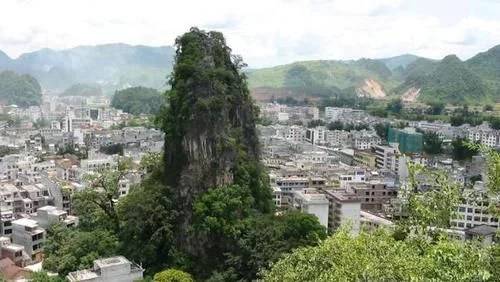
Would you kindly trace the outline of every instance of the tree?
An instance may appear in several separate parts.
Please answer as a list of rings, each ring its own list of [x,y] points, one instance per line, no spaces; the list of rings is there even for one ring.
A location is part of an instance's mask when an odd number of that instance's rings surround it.
[[[118,168],[114,170],[110,169],[106,169],[99,172],[86,175],[84,177],[87,183],[87,187],[83,190],[75,193],[73,197],[76,212],[80,217],[80,227],[87,230],[92,230],[97,228],[101,228],[118,232],[120,226],[116,206],[116,202],[119,197],[119,182],[128,172],[130,165],[129,160],[122,160],[118,162]]]
[[[500,129],[500,118],[498,117],[491,117],[489,121],[490,123],[491,128],[496,129],[496,130]]]
[[[472,156],[476,155],[478,151],[478,150],[474,148],[467,145],[470,142],[466,140],[468,139],[458,138],[454,140],[453,140],[451,144],[452,146],[452,158],[459,161],[468,160],[472,158]]]
[[[298,212],[286,212],[280,215],[266,215],[249,218],[241,222],[238,226],[239,231],[233,238],[236,247],[226,254],[225,263],[229,270],[224,273],[223,277],[230,277],[236,280],[252,281],[257,279],[258,272],[266,269],[284,255],[292,250],[300,247],[317,245],[320,241],[326,237],[326,229],[320,224],[315,216]]]
[[[31,272],[30,274],[29,281],[36,282],[62,282],[66,281],[66,280],[58,276],[49,276],[47,272],[43,271],[38,271],[34,272]]]
[[[387,140],[388,131],[390,126],[388,123],[378,123],[374,125],[374,129],[377,135],[383,140]]]
[[[492,105],[488,104],[483,107],[483,111],[493,111],[494,109]]]
[[[312,120],[309,122],[308,123],[307,127],[310,128],[314,128],[316,127],[325,125],[325,122],[323,120],[317,119],[319,120]]]
[[[403,104],[401,99],[393,99],[395,100],[391,100],[387,105],[386,110],[394,114],[400,114],[403,108]]]
[[[442,113],[445,108],[445,104],[441,102],[437,102],[433,101],[434,102],[429,102],[428,105],[430,106],[429,111],[430,114],[433,115],[438,115],[442,114]]]
[[[171,269],[167,269],[154,275],[154,281],[157,282],[194,282],[194,280],[190,274],[182,271],[181,270]]]
[[[144,114],[156,114],[160,112],[160,110],[164,103],[164,96],[159,92],[155,89],[139,86],[137,87],[133,87],[122,90],[116,91],[112,99],[111,104],[113,108],[121,109],[125,112],[130,113],[135,115]]]
[[[491,277],[491,270],[487,249],[473,243],[465,243],[442,238],[433,243],[419,243],[419,241],[405,240],[396,240],[389,231],[379,230],[372,233],[362,232],[357,236],[353,236],[345,229],[333,235],[316,247],[301,248],[284,257],[272,266],[271,270],[263,272],[265,281],[431,281],[484,281]]]
[[[143,157],[141,164],[141,168],[145,169],[148,173],[145,178],[138,187],[131,188],[128,195],[120,200],[117,207],[118,216],[120,219],[120,230],[119,234],[120,244],[120,252],[128,258],[141,263],[146,268],[147,272],[152,274],[169,266],[175,265],[180,256],[171,254],[173,251],[173,236],[172,225],[174,224],[175,214],[172,204],[172,198],[170,189],[161,181],[164,179],[163,170],[163,159],[157,154],[150,154]]]
[[[17,105],[21,107],[27,107],[36,105],[40,105],[42,96],[41,92],[41,87],[38,82],[35,78],[29,75],[20,75],[15,73],[11,71],[4,71],[0,73],[0,100],[7,104],[13,104]]]
[[[344,123],[342,121],[336,120],[338,121],[334,121],[328,124],[328,129],[331,130],[343,130],[344,128]]]
[[[442,153],[442,141],[438,134],[434,132],[425,132],[423,135],[423,148],[424,152],[428,154],[435,155]]]
[[[64,277],[70,272],[80,269],[88,268],[92,266],[95,259],[116,255],[117,251],[118,243],[117,237],[109,231],[102,230],[88,231],[90,232],[70,229],[60,225],[56,225],[49,229],[44,252],[46,257],[43,262],[43,268],[55,272]]]

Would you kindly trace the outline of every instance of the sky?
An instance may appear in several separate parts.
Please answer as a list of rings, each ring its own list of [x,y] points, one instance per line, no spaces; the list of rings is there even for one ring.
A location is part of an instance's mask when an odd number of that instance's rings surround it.
[[[222,31],[234,53],[241,55],[250,67],[264,67],[288,63],[301,60],[332,59],[382,58],[408,53],[438,59],[448,54],[457,54],[462,60],[500,44],[500,0],[183,0],[2,0],[0,4],[0,49],[11,57],[43,48],[64,49],[82,45],[91,45],[122,42],[128,44],[157,46],[172,45],[176,37],[194,26],[204,29]]]

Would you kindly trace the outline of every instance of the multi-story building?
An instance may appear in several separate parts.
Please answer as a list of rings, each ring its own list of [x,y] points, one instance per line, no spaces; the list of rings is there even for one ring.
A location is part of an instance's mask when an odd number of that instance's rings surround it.
[[[473,189],[468,189],[463,192],[463,197],[462,201],[458,206],[454,217],[450,222],[452,227],[458,229],[467,229],[482,225],[487,225],[495,228],[500,229],[499,217],[493,215],[489,212],[490,200],[487,191],[482,182],[476,182],[476,183]]]
[[[45,206],[38,209],[36,216],[33,216],[32,219],[37,221],[40,226],[44,228],[48,228],[54,224],[61,223],[68,227],[78,226],[78,217],[70,215],[68,215],[66,211],[60,210],[53,206]]]
[[[38,261],[42,260],[42,255],[43,245],[45,241],[45,229],[41,228],[35,220],[24,218],[23,218],[12,221],[12,242],[19,245],[23,246],[26,252],[33,260]]]
[[[351,133],[352,143],[352,148],[356,149],[357,150],[367,150],[381,143],[381,139],[373,132],[363,130],[361,131],[356,131]]]
[[[351,140],[350,133],[346,131],[342,130],[328,130],[326,134],[326,142],[329,146],[336,147],[347,147],[351,144]]]
[[[315,215],[318,219],[320,224],[327,228],[328,226],[329,202],[324,194],[319,192],[315,188],[304,189],[293,193],[293,208],[303,211],[302,212]]]
[[[369,182],[356,182],[348,184],[348,191],[352,192],[361,202],[361,208],[364,210],[374,212],[382,212],[384,204],[389,204],[390,200],[397,197],[397,190],[388,188],[386,184],[378,181],[371,181]]]
[[[397,148],[391,146],[387,146],[377,145],[378,146],[374,146],[376,159],[376,167],[379,169],[387,169],[392,171],[396,171],[398,166],[399,152]]]
[[[346,192],[338,191],[331,191],[325,190],[325,195],[329,202],[329,206],[328,227],[329,231],[333,232],[341,226],[346,225],[351,228],[351,232],[355,234],[359,232],[360,228],[360,219],[361,203],[359,199],[354,195]]]
[[[500,131],[492,129],[486,124],[482,124],[482,125],[475,127],[470,128],[468,132],[468,139],[474,142],[480,142],[480,143],[490,147],[497,147],[499,143],[500,137]]]
[[[69,273],[66,278],[71,282],[113,282],[117,281],[124,282],[130,282],[142,280],[144,269],[140,266],[131,262],[123,256],[113,257],[95,260],[94,263],[93,268],[89,269],[81,270]]]
[[[326,143],[326,138],[328,131],[325,126],[317,126],[319,127],[312,128],[308,128],[306,131],[305,140],[310,143],[312,144],[316,144],[323,145]]]

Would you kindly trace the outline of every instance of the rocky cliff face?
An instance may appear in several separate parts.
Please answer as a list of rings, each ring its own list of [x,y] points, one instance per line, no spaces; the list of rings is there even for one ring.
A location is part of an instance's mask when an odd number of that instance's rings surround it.
[[[170,82],[172,87],[167,96],[169,106],[162,116],[164,130],[166,134],[164,156],[166,181],[173,191],[178,213],[177,232],[179,244],[192,251],[201,243],[199,237],[195,240],[189,232],[189,227],[192,223],[193,204],[196,199],[211,188],[242,182],[240,170],[249,165],[258,164],[259,155],[258,140],[255,127],[257,108],[253,105],[244,77],[240,72],[241,62],[238,58],[232,56],[221,33],[213,32],[204,32],[194,28],[191,31],[178,38],[176,42],[177,47],[174,70]],[[252,185],[251,189],[261,189]],[[255,190],[255,194],[262,192]]]

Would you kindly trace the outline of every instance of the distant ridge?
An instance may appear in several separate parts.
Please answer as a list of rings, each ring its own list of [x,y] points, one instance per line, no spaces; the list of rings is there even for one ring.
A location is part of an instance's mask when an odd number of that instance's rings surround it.
[[[369,97],[376,99],[389,99],[406,95],[409,100],[429,101],[434,100],[450,103],[480,103],[500,101],[500,44],[465,61],[455,60],[433,60],[410,54],[378,59],[365,58],[357,60],[325,60],[303,61],[267,68],[246,70],[249,87],[259,93],[258,97],[265,99],[275,96],[309,97],[313,98],[346,95]],[[43,89],[59,94],[73,85],[80,84],[98,85],[105,94],[112,94],[114,91],[136,86],[143,86],[161,90],[166,88],[167,77],[171,72],[175,52],[171,46],[154,47],[118,43],[92,46],[80,46],[65,50],[44,49],[24,54],[13,60],[0,50],[0,70],[11,70],[21,74],[28,74],[36,78]]]
[[[44,89],[56,92],[61,92],[72,85],[80,83],[99,84],[105,92],[111,93],[115,90],[137,85],[142,85],[159,89],[165,87],[166,76],[170,73],[173,61],[174,52],[173,48],[168,46],[158,47],[151,47],[139,45],[135,46],[120,43],[91,46],[81,46],[64,50],[43,49],[33,52],[22,54],[18,59],[11,59],[0,51],[0,70],[11,70],[21,73],[27,73],[37,78]]]

